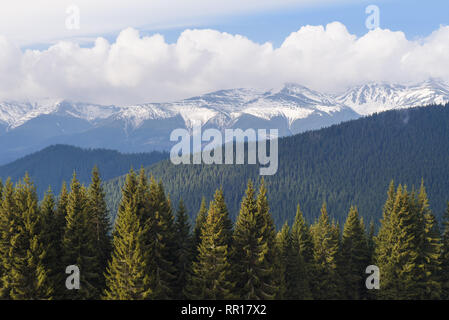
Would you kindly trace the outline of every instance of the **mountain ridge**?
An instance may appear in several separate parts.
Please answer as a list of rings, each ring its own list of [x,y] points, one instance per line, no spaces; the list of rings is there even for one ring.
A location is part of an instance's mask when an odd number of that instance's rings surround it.
[[[67,144],[85,148],[107,148],[129,153],[169,150],[174,144],[170,139],[170,134],[174,129],[183,128],[190,130],[196,125],[220,130],[237,128],[244,129],[278,129],[280,136],[288,136],[310,130],[318,129],[373,113],[391,109],[409,108],[421,105],[441,104],[449,102],[449,85],[437,80],[433,80],[414,85],[406,86],[402,85],[370,84],[353,88],[340,95],[322,93],[294,83],[287,83],[279,89],[265,90],[243,88],[222,90],[170,103],[151,103],[122,106],[109,106],[56,99],[46,99],[36,102],[0,102],[0,148],[4,152],[0,153],[0,164],[4,164],[54,144]]]

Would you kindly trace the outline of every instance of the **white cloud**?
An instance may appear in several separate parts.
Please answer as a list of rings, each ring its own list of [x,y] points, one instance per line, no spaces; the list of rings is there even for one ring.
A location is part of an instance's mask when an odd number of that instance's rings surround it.
[[[349,33],[343,24],[336,22],[324,26],[305,26],[288,36],[279,48],[275,48],[269,43],[259,44],[239,35],[233,35],[212,30],[185,30],[175,44],[168,44],[160,34],[142,38],[135,29],[129,28],[122,31],[113,44],[99,37],[92,48],[83,48],[72,42],[60,42],[45,50],[20,50],[4,37],[0,37],[0,99],[31,99],[45,97],[56,97],[82,101],[113,104],[125,104],[174,100],[221,89],[240,87],[270,88],[279,86],[286,82],[296,82],[318,90],[329,91],[341,90],[345,87],[370,81],[415,82],[424,80],[430,77],[449,79],[449,26],[442,26],[425,39],[409,41],[402,32],[378,29],[359,37]]]

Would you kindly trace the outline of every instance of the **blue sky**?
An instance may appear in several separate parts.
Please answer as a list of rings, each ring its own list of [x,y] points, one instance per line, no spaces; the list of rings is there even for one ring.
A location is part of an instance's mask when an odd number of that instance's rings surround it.
[[[278,47],[290,33],[298,30],[303,25],[324,25],[336,21],[342,22],[347,27],[349,32],[358,36],[362,36],[368,31],[365,25],[366,17],[365,8],[369,5],[377,5],[380,10],[380,28],[396,31],[403,31],[410,40],[424,37],[438,29],[440,25],[449,25],[449,1],[443,0],[424,1],[420,0],[400,0],[366,1],[362,0],[355,3],[341,3],[329,4],[307,7],[292,8],[252,14],[241,14],[219,17],[215,22],[205,21],[187,27],[194,28],[209,28],[233,34],[241,34],[254,41],[261,43],[269,41]],[[145,28],[139,28],[146,34],[151,34],[157,32],[163,34],[168,42],[175,42],[186,26],[180,28],[158,29],[145,30]],[[111,40],[115,39],[115,34],[105,36]]]

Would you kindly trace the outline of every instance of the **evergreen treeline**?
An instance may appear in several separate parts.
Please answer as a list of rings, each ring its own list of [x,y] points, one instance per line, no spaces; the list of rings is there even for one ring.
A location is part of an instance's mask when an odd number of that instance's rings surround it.
[[[28,175],[15,185],[8,179],[0,188],[0,298],[5,299],[279,299],[449,299],[449,203],[441,230],[431,210],[423,181],[419,190],[408,190],[406,186],[390,184],[378,233],[374,233],[374,223],[365,224],[356,207],[350,208],[343,225],[334,220],[323,202],[318,219],[309,225],[299,204],[292,226],[286,223],[277,232],[271,213],[265,181],[261,180],[257,188],[249,180],[234,225],[227,206],[223,189],[217,189],[209,204],[203,199],[193,226],[189,221],[188,210],[181,199],[176,210],[162,183],[152,178],[148,179],[144,169],[136,173],[132,169],[126,178],[114,228],[111,228],[98,168],[93,168],[90,186],[81,185],[74,173],[69,189],[65,185],[57,198],[50,189],[39,204],[34,185]],[[65,286],[65,267],[76,264],[80,270],[80,290],[67,290]],[[368,275],[364,272],[370,264],[380,268],[380,289],[367,290],[365,283]]]
[[[264,177],[273,218],[277,227],[281,228],[285,221],[292,225],[297,202],[300,203],[307,221],[313,221],[318,217],[322,203],[326,202],[329,210],[339,223],[343,225],[349,207],[356,204],[365,220],[374,216],[376,223],[380,220],[385,191],[391,179],[410,185],[419,185],[421,178],[425,179],[429,194],[429,200],[439,221],[444,213],[449,180],[449,106],[428,106],[428,107],[388,111],[326,128],[279,139],[279,169],[275,175]],[[158,179],[161,179],[175,202],[182,198],[188,208],[198,208],[202,199],[196,195],[201,194],[209,198],[213,196],[214,191],[221,186],[226,196],[231,217],[234,221],[240,207],[241,197],[246,188],[246,183],[249,179],[256,181],[260,178],[258,165],[173,165],[168,159],[155,164],[146,169]],[[124,177],[107,182],[105,186],[109,207],[114,214],[120,201],[121,188],[124,183]]]

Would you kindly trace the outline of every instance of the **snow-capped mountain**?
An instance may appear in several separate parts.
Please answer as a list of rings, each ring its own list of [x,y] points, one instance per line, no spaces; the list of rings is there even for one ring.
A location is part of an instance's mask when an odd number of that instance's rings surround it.
[[[265,91],[254,89],[237,89],[223,90],[171,103],[154,103],[126,106],[107,106],[85,103],[75,103],[63,100],[52,99],[30,102],[0,102],[0,164],[7,162],[55,143],[62,143],[85,147],[100,147],[118,150],[124,152],[138,152],[156,150],[168,150],[173,143],[169,141],[170,133],[177,128],[185,128],[190,129],[197,124],[222,130],[230,128],[278,129],[281,136],[289,135],[320,128],[388,109],[405,108],[431,104],[440,104],[449,102],[449,86],[442,82],[432,80],[420,84],[407,86],[382,83],[378,84],[369,84],[353,88],[340,95],[332,95],[318,92],[293,83],[286,84],[282,88]]]
[[[344,93],[335,97],[338,102],[348,106],[361,115],[367,115],[388,110],[395,109],[408,108],[433,104],[445,104],[449,102],[449,85],[441,81],[431,79],[420,84],[408,85],[409,86],[395,84],[381,83],[373,83],[367,84],[350,89]]]

